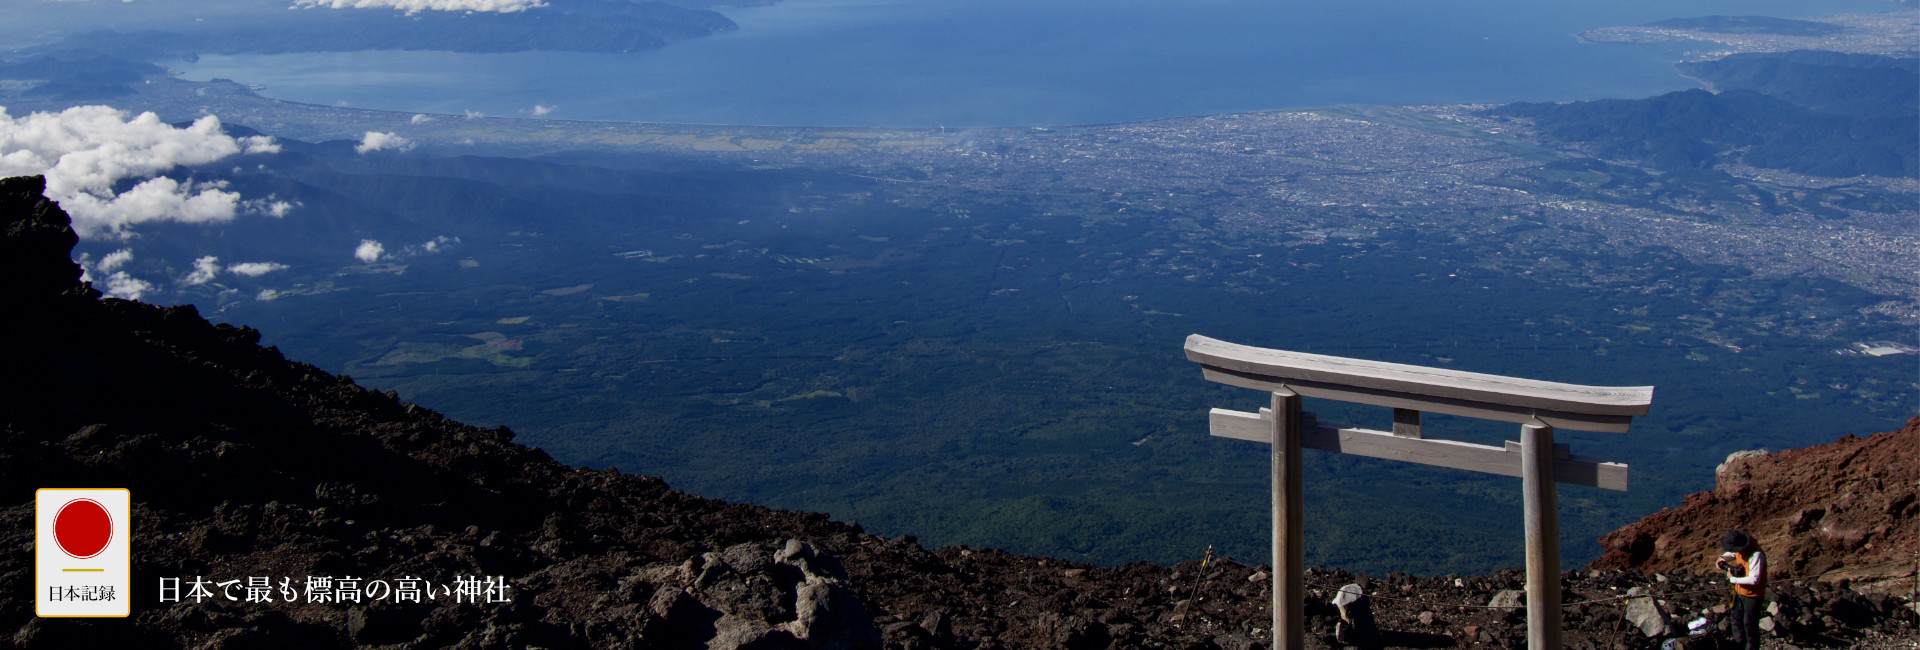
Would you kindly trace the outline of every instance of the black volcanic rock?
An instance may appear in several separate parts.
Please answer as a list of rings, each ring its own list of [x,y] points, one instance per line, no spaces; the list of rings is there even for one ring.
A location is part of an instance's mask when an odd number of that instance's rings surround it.
[[[18,344],[5,365],[7,390],[0,391],[0,494],[14,495],[0,512],[0,531],[8,548],[32,549],[32,490],[45,487],[129,487],[134,501],[134,616],[123,621],[33,619],[30,552],[0,557],[0,646],[71,647],[108,642],[157,647],[278,643],[287,638],[319,648],[379,644],[582,647],[643,643],[650,630],[683,627],[674,617],[682,608],[725,613],[716,630],[694,625],[693,642],[728,632],[748,643],[797,620],[815,637],[878,642],[878,635],[845,575],[824,577],[776,563],[772,546],[792,537],[856,536],[857,529],[822,517],[713,502],[673,492],[656,479],[566,468],[537,450],[511,444],[511,431],[464,426],[258,346],[258,331],[205,322],[190,305],[168,308],[98,297],[66,256],[75,240],[64,211],[41,197],[40,179],[7,179],[0,187],[6,273],[4,335]],[[444,588],[467,576],[502,579],[510,586],[499,603],[455,604],[450,596],[416,605],[293,602],[157,602],[161,578],[219,581],[260,577],[302,585],[309,576],[395,581],[418,578]],[[703,574],[682,575],[685,564],[746,541],[767,545],[761,575],[737,579],[777,587],[752,608],[700,590]],[[668,587],[686,589],[693,605],[652,612],[648,600]],[[795,610],[812,605],[835,616],[807,618]],[[807,601],[808,587],[831,603]],[[812,562],[832,562],[823,551]]]
[[[511,430],[468,426],[262,348],[256,330],[208,323],[189,306],[167,308],[102,297],[78,279],[65,212],[41,197],[37,179],[0,180],[1,333],[11,346],[0,374],[0,558],[0,648],[236,648],[447,647],[470,648],[1266,648],[1270,580],[1265,571],[1230,560],[1100,567],[963,547],[924,549],[911,538],[883,539],[823,516],[708,500],[672,490],[657,478],[567,467],[512,441]],[[133,499],[133,615],[123,619],[39,619],[32,608],[33,489],[45,487],[125,487]],[[1491,576],[1421,578],[1397,574],[1364,581],[1384,644],[1401,647],[1513,645],[1525,628],[1483,605],[1499,590],[1519,587],[1522,574],[1504,570]],[[1620,592],[1639,585],[1661,596],[1682,623],[1724,601],[1724,586],[1687,574],[1654,577],[1631,571],[1567,573],[1566,641],[1574,648],[1654,648],[1661,642],[1622,625]],[[1903,599],[1866,598],[1833,584],[1780,585],[1780,629],[1799,645],[1911,641],[1916,615]],[[304,592],[312,577],[432,585],[419,603],[387,598],[316,602]],[[269,602],[204,598],[160,603],[158,586],[167,578],[269,581]],[[1318,569],[1307,576],[1310,647],[1331,644],[1339,613],[1327,600],[1355,575]],[[468,577],[506,585],[473,603],[445,591]],[[290,601],[278,590],[284,578],[296,592]]]
[[[0,283],[0,300],[9,305],[38,304],[70,290],[78,289],[82,270],[67,257],[78,239],[71,229],[69,216],[53,203],[42,198],[46,183],[42,177],[0,178],[0,202],[9,216],[0,235],[0,276],[7,280]]]

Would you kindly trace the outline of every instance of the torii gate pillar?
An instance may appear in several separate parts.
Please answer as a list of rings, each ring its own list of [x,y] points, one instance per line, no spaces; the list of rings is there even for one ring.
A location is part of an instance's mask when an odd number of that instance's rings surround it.
[[[1207,380],[1271,392],[1271,407],[1255,414],[1213,408],[1210,414],[1211,435],[1270,444],[1272,464],[1272,565],[1274,569],[1272,612],[1275,650],[1296,650],[1304,647],[1303,449],[1309,448],[1522,477],[1525,509],[1528,638],[1530,650],[1559,650],[1562,636],[1556,482],[1564,482],[1625,491],[1627,466],[1573,454],[1553,442],[1554,427],[1625,434],[1633,417],[1648,412],[1653,387],[1592,387],[1250,347],[1193,335],[1185,342],[1188,359],[1201,363]],[[1422,437],[1420,412],[1426,411],[1521,423],[1520,440],[1497,447]],[[1394,426],[1390,432],[1306,424],[1302,406],[1304,396],[1394,408]]]
[[[1553,473],[1553,429],[1547,426],[1523,425],[1521,429],[1521,452],[1523,456],[1523,489],[1527,579],[1526,583],[1529,650],[1556,650],[1562,648],[1561,578],[1557,508],[1557,490]]]
[[[1272,394],[1271,444],[1272,448],[1272,566],[1274,570],[1272,613],[1275,648],[1304,648],[1304,569],[1302,445],[1301,438],[1303,397],[1290,391],[1277,391]]]

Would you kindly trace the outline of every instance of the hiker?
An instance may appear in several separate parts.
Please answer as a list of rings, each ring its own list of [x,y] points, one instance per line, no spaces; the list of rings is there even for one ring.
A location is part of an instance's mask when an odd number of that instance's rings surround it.
[[[1747,532],[1735,530],[1727,533],[1720,542],[1724,552],[1716,562],[1716,566],[1726,572],[1732,587],[1733,596],[1730,610],[1732,635],[1737,647],[1747,650],[1760,649],[1759,620],[1762,614],[1766,583],[1764,557],[1756,541]]]

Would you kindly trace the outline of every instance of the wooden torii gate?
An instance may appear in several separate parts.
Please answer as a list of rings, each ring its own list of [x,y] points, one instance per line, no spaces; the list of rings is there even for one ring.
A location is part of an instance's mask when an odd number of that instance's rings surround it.
[[[1275,650],[1304,648],[1303,527],[1301,449],[1309,448],[1519,477],[1523,479],[1526,543],[1528,641],[1530,650],[1560,650],[1562,628],[1556,482],[1626,491],[1628,466],[1573,454],[1553,442],[1554,428],[1626,434],[1634,416],[1648,413],[1654,387],[1594,387],[1253,347],[1225,342],[1194,334],[1184,343],[1187,359],[1200,363],[1208,381],[1271,392],[1271,406],[1256,413],[1211,409],[1210,435],[1272,445],[1272,564],[1275,574],[1272,603]],[[1519,439],[1498,447],[1422,437],[1421,412],[1431,412],[1522,424]],[[1304,396],[1393,408],[1392,431],[1303,425],[1302,400]]]

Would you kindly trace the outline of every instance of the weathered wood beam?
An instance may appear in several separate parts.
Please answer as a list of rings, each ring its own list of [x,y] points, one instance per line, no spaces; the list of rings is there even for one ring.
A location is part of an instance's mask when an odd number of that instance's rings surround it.
[[[1302,428],[1301,446],[1308,448],[1516,477],[1523,477],[1523,455],[1517,443],[1512,441],[1501,447],[1434,438],[1405,438],[1381,431],[1316,425]],[[1625,464],[1568,453],[1564,447],[1556,445],[1553,454],[1553,477],[1558,482],[1618,491],[1628,490],[1629,467]],[[1271,441],[1271,413],[1264,408],[1260,414],[1215,408],[1210,411],[1210,432],[1213,436],[1264,443]]]
[[[1422,438],[1421,412],[1413,409],[1395,408],[1393,412],[1393,428],[1392,433],[1397,436],[1409,438]]]
[[[1291,384],[1298,381],[1487,405],[1588,415],[1634,416],[1648,413],[1654,387],[1604,387],[1579,385],[1254,347],[1226,342],[1195,334],[1186,339],[1185,349],[1188,359],[1210,367],[1272,382]]]
[[[1207,380],[1228,385],[1265,391],[1288,390],[1308,397],[1485,419],[1522,424],[1542,423],[1562,429],[1610,433],[1627,433],[1631,427],[1632,415],[1595,415],[1493,404],[1375,389],[1349,387],[1306,380],[1279,379],[1211,366],[1203,366],[1203,375]]]

